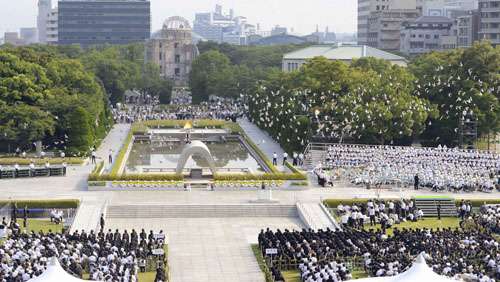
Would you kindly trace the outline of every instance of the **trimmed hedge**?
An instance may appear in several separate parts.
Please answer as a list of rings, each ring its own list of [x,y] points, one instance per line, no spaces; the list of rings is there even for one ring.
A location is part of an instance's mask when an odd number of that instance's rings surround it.
[[[294,173],[302,173],[302,171],[301,171],[294,166],[289,162],[287,161],[285,164],[287,168],[288,168]]]
[[[111,176],[116,176],[118,173],[122,163],[123,162],[129,146],[132,141],[133,134],[133,130],[131,129],[128,134],[118,154],[111,170],[110,173]]]
[[[216,120],[202,119],[197,120],[157,120],[145,121],[135,124],[134,129],[138,131],[144,131],[146,127],[157,128],[183,128],[187,122],[191,122],[194,128],[208,128],[229,129],[233,134],[242,132],[241,127],[236,123],[230,121]]]
[[[274,280],[273,278],[270,270],[266,263],[259,246],[258,244],[252,244],[251,247],[255,257],[258,263],[259,267],[263,273],[265,277],[266,282],[273,282]]]
[[[93,187],[102,187],[106,186],[106,182],[104,181],[88,181],[88,186]]]
[[[79,165],[83,164],[84,160],[85,159],[75,157],[61,158],[46,158],[42,159],[38,158],[10,158],[4,157],[6,158],[0,158],[0,165],[8,165],[8,166],[17,164],[20,165],[30,165],[32,160],[36,165],[43,165],[48,161],[53,165],[59,165],[65,162],[70,165]]]
[[[266,166],[271,170],[271,173],[280,173],[277,169],[272,163],[269,159],[260,149],[243,131],[242,129],[240,135],[244,138],[246,143],[254,150],[261,160],[265,162]]]
[[[464,200],[471,203],[473,207],[480,207],[485,204],[500,204],[500,199],[473,199],[469,200],[465,199]],[[455,199],[456,206],[457,205],[458,205],[462,199]]]
[[[80,201],[76,199],[69,199],[65,200],[17,200],[13,201],[3,200],[0,201],[0,205],[5,205],[14,202],[17,204],[17,208],[21,209],[25,207],[30,208],[43,208],[47,209],[52,208],[76,208],[80,205]]]
[[[181,181],[185,178],[180,174],[126,174],[122,175],[103,175],[99,176],[95,175],[91,175],[93,178],[89,177],[89,181]]]
[[[214,176],[214,180],[219,181],[226,181],[249,180],[254,180],[258,181],[263,180],[307,180],[307,178],[304,174],[296,173],[268,173],[264,174],[217,174]]]

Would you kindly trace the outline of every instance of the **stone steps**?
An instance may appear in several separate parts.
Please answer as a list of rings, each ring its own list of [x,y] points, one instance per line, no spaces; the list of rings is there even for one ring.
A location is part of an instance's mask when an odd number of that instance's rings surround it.
[[[335,221],[331,215],[327,214],[327,210],[321,207],[320,203],[300,203],[300,201],[297,205],[298,212],[301,219],[306,225],[309,228],[316,230],[320,229],[325,230],[328,228],[332,230],[340,229]]]
[[[241,205],[122,205],[107,206],[107,218],[209,218],[264,217],[298,217],[297,209],[295,205],[269,205],[247,204]]]
[[[420,209],[424,212],[424,216],[429,217],[437,217],[437,203],[440,203],[441,207],[441,216],[446,217],[452,217],[457,216],[457,212],[454,200],[448,199],[415,199],[415,206]]]

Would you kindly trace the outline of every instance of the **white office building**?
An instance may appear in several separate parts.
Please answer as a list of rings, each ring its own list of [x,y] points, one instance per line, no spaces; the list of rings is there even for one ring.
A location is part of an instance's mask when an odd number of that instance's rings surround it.
[[[52,8],[52,1],[50,0],[39,0],[38,5],[37,27],[38,33],[38,42],[42,43],[47,43],[47,22],[50,12],[51,14]]]

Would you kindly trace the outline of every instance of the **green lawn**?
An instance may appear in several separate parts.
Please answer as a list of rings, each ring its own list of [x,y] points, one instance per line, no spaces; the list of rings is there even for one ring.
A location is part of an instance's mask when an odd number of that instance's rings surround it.
[[[28,227],[27,225],[28,232],[35,231],[33,232],[37,233],[42,230],[45,234],[46,233],[50,231],[57,233],[61,233],[62,231],[63,224],[56,225],[55,223],[51,223],[50,220],[38,219],[28,219]],[[23,227],[23,220],[21,217],[17,222]]]
[[[409,228],[413,229],[420,228],[420,229],[425,228],[435,229],[440,228],[450,228],[448,227],[454,228],[459,227],[459,219],[455,217],[442,217],[440,221],[436,218],[430,218],[424,218],[424,220],[420,220],[416,222],[407,221],[393,226],[396,228],[402,229],[403,228]],[[373,226],[368,225],[370,224],[365,224],[365,229],[367,230],[371,228],[380,229],[380,224]],[[393,235],[393,228],[387,229],[387,235]]]
[[[259,267],[263,273],[266,277],[266,281],[270,281],[270,274],[271,273],[267,272],[267,267],[263,256],[261,252],[258,244],[253,244],[252,243],[251,248],[258,263]]]
[[[295,270],[291,270],[289,271],[282,271],[283,278],[285,279],[285,282],[301,282],[300,273],[300,271]]]
[[[358,269],[354,268],[356,269],[353,269],[351,274],[352,274],[353,279],[357,279],[366,278],[368,277],[368,275],[362,268]]]
[[[138,275],[138,282],[154,282],[156,276],[156,272],[145,272],[143,273],[139,272]]]

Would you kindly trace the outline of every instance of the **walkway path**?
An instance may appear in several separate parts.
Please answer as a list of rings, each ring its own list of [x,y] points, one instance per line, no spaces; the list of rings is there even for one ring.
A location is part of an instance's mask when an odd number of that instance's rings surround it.
[[[108,161],[110,150],[112,150],[113,154],[113,163],[115,162],[122,145],[126,138],[131,127],[131,124],[116,124],[112,129],[107,136],[103,141],[98,149],[96,153],[98,161],[104,161],[106,170],[110,170],[112,164]]]
[[[247,135],[271,161],[272,159],[273,153],[276,153],[278,157],[278,166],[277,166],[280,171],[284,171],[288,169],[281,165],[284,151],[278,143],[274,141],[270,135],[246,119],[239,119],[238,123]]]

